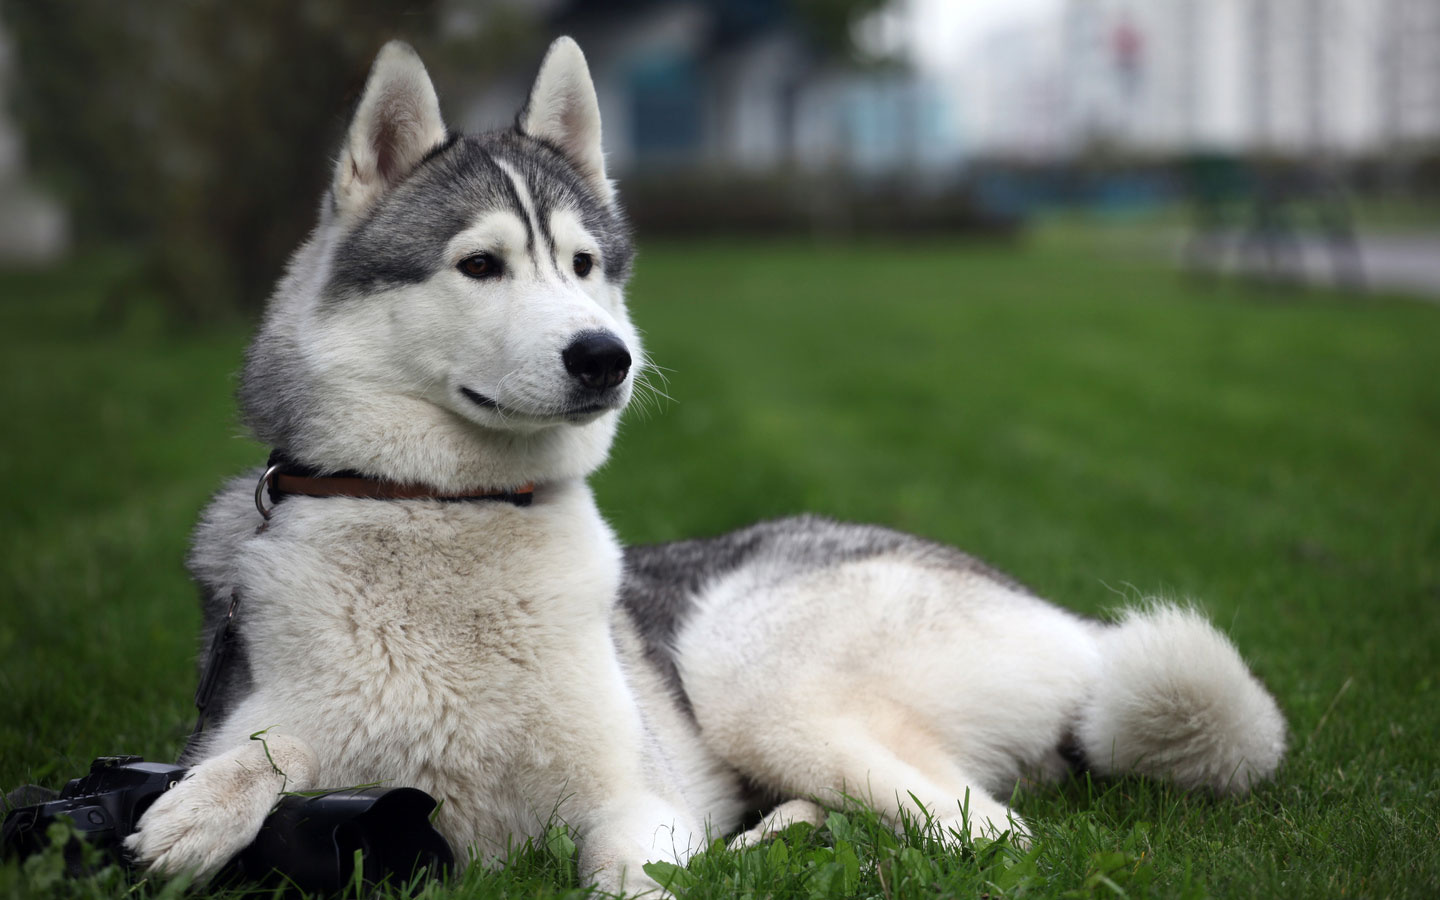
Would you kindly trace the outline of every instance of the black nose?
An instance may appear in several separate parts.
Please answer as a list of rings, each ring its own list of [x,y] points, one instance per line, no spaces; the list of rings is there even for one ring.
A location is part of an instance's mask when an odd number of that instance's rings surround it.
[[[600,390],[617,386],[625,380],[631,364],[631,357],[624,343],[615,335],[607,331],[594,331],[580,333],[562,353],[562,359],[568,373],[580,381],[587,389]]]

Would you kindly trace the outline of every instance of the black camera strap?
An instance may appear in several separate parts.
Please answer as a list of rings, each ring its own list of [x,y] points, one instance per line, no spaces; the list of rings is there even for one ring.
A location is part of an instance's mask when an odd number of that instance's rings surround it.
[[[191,741],[203,731],[207,711],[219,682],[221,673],[234,641],[233,623],[240,601],[239,590],[234,590],[225,616],[217,628],[211,640],[205,665],[201,673],[194,700],[197,711],[197,719],[191,737]]]

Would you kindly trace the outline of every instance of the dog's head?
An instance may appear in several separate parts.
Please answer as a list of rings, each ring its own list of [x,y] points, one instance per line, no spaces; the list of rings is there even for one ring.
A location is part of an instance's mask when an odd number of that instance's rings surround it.
[[[348,131],[315,232],[294,257],[247,357],[240,397],[246,421],[259,439],[322,471],[348,470],[452,490],[581,476],[602,463],[645,358],[622,298],[632,255],[628,232],[604,168],[598,102],[584,57],[574,41],[562,37],[551,46],[513,129],[474,136],[455,136],[444,126],[433,86],[419,57],[406,44],[390,43],[379,53]]]

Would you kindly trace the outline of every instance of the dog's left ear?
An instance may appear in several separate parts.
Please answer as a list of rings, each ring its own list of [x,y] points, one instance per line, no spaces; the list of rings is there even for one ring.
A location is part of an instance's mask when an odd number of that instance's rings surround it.
[[[523,133],[554,145],[569,159],[600,198],[607,203],[613,199],[613,189],[605,174],[600,114],[596,93],[584,55],[573,39],[562,36],[554,41],[547,52],[526,104],[517,117],[517,127]]]
[[[360,215],[409,174],[430,151],[446,140],[447,134],[433,85],[419,56],[407,43],[392,40],[381,49],[373,64],[363,94],[353,118],[336,167],[333,190],[337,210],[343,215]]]

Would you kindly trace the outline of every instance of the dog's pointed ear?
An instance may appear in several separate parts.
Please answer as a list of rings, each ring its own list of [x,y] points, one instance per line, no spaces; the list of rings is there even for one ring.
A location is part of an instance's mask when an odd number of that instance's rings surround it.
[[[336,208],[343,215],[360,215],[409,174],[430,151],[446,140],[447,132],[440,114],[437,96],[421,59],[407,43],[392,40],[381,49],[371,68],[363,94],[350,125],[335,171],[333,190]]]
[[[562,36],[554,41],[547,52],[526,104],[517,117],[517,126],[522,133],[547,142],[559,149],[579,171],[599,197],[607,203],[613,198],[613,189],[606,176],[601,136],[601,118],[596,93],[584,55],[574,39]]]

